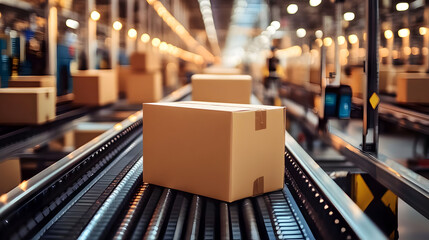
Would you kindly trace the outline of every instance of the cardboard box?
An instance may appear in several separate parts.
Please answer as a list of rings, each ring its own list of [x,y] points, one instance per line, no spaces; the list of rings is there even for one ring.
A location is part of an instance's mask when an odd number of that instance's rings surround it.
[[[19,158],[16,158],[12,159],[8,159],[0,162],[0,195],[4,194],[10,191],[21,183],[21,173],[20,162]]]
[[[42,124],[48,121],[55,119],[56,111],[55,113],[56,101],[54,88],[50,87],[43,87],[41,88],[6,88],[0,89],[0,124],[10,124],[14,125],[18,124]]]
[[[73,81],[74,103],[84,105],[96,106],[100,106],[108,104],[113,103],[117,100],[118,96],[117,85],[117,75],[114,70],[86,70],[84,71],[79,71],[73,75]]]
[[[180,190],[228,202],[265,193],[283,188],[284,180],[285,108],[281,107],[203,102],[179,102],[177,103],[165,103],[143,104],[143,132],[144,158],[143,167],[144,171],[143,178],[144,182]]]
[[[74,131],[74,145],[76,149],[84,145],[93,139],[97,137],[106,131],[114,127],[114,123],[83,123],[78,125],[76,129]]]
[[[125,93],[126,91],[126,83],[129,75],[131,71],[130,66],[118,66],[116,71],[117,75],[118,83],[118,93]]]
[[[196,74],[192,76],[192,100],[197,101],[219,102],[230,103],[234,103],[249,104],[251,96],[252,90],[252,80],[251,76],[247,75],[220,75],[200,74]]]
[[[429,86],[429,74],[423,73],[398,73],[397,76],[397,90],[396,101],[403,103],[429,103],[429,96],[428,92]]]
[[[157,71],[149,73],[137,72],[132,72],[128,75],[126,97],[127,95],[127,102],[131,104],[138,104],[150,102],[158,102],[162,98],[163,92],[162,81],[162,77],[161,72]]]
[[[56,92],[56,80],[55,76],[47,75],[43,75],[45,76],[12,76],[10,80],[9,81],[9,87],[54,87]]]
[[[147,56],[145,53],[139,52],[135,52],[130,55],[130,66],[131,70],[136,71],[146,71],[147,69]]]
[[[206,74],[210,74],[227,75],[237,75],[242,74],[242,73],[241,69],[237,68],[231,68],[216,66],[212,66],[214,67],[210,67],[203,69],[203,73]]]

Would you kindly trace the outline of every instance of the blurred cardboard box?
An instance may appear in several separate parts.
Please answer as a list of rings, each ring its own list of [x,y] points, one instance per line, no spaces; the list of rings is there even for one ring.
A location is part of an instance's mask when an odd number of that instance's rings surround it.
[[[252,90],[252,80],[251,76],[247,75],[223,75],[201,74],[196,74],[192,76],[192,100],[197,101],[219,102],[230,103],[234,103],[249,104],[251,96]]]
[[[147,54],[140,52],[135,52],[130,55],[130,69],[134,71],[146,71],[147,69]]]
[[[0,195],[1,195],[8,192],[19,185],[21,182],[21,173],[20,162],[19,158],[14,158],[16,159],[8,159],[0,162]]]
[[[73,74],[73,83],[74,103],[83,105],[100,106],[116,102],[118,97],[117,84],[117,75],[114,70],[87,70],[83,71],[79,71]]]
[[[78,125],[74,131],[74,145],[76,149],[84,145],[100,135],[110,129],[114,127],[114,123],[82,123]]]
[[[54,88],[50,87],[42,87],[40,88],[6,88],[0,89],[0,124],[9,124],[13,125],[18,124],[41,124],[55,119],[56,111],[56,98]]]
[[[150,102],[157,102],[161,99],[163,94],[162,79],[162,74],[158,70],[154,72],[130,72],[128,76],[127,83],[127,89],[126,94],[127,98],[127,102],[131,104],[138,104]]]
[[[116,71],[117,75],[118,83],[118,93],[125,93],[126,91],[126,85],[127,79],[131,71],[130,66],[125,66],[121,65],[123,66],[118,66]]]
[[[397,76],[397,90],[396,101],[403,103],[429,103],[429,96],[428,92],[429,86],[429,74],[423,73],[398,73]]]
[[[143,104],[143,130],[144,136],[143,140],[144,150],[143,156],[144,182],[180,190],[229,202],[281,189],[284,183],[285,108],[281,107],[203,102],[180,102],[176,103],[163,103]]]
[[[43,76],[12,76],[10,80],[9,81],[9,87],[54,87],[56,92],[56,80],[55,76],[47,75]]]
[[[203,69],[203,73],[206,74],[211,74],[228,75],[237,75],[242,74],[242,73],[241,69],[237,68],[231,68],[216,66],[212,66],[214,67],[210,67]]]

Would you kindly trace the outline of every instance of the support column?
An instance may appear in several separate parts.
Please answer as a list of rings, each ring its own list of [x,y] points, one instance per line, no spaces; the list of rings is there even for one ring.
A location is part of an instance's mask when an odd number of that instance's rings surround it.
[[[96,67],[96,57],[97,41],[96,36],[97,26],[97,22],[92,19],[91,20],[91,15],[92,11],[96,10],[95,0],[87,0],[87,11],[86,16],[88,20],[87,33],[88,38],[87,39],[86,49],[88,61],[88,69],[95,69]]]
[[[128,36],[128,30],[132,28],[134,28],[134,10],[135,0],[127,0],[127,13],[126,17],[127,21],[125,32],[126,32],[126,52],[128,56],[133,52],[135,51],[135,46],[136,42],[134,41],[137,39],[133,39],[129,37]]]
[[[47,74],[50,75],[56,75],[57,69],[57,39],[58,25],[57,27],[58,20],[57,9],[55,6],[55,1],[53,0],[48,0],[48,4],[46,6],[47,26],[46,32],[47,40],[48,55],[47,62]]]
[[[111,0],[111,19],[110,23],[111,33],[111,40],[112,38],[111,45],[111,69],[115,69],[118,63],[118,56],[120,41],[120,31],[113,29],[113,24],[115,21],[119,21],[119,13],[118,15],[119,9],[119,0]]]

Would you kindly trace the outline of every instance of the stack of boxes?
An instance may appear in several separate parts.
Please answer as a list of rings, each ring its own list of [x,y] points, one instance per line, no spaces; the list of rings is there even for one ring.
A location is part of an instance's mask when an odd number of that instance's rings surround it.
[[[147,54],[135,52],[130,57],[130,68],[126,76],[126,94],[127,102],[131,104],[139,104],[149,102],[158,102],[162,97],[163,93],[162,78],[161,69],[155,66],[149,67],[147,66],[151,65],[148,58]]]

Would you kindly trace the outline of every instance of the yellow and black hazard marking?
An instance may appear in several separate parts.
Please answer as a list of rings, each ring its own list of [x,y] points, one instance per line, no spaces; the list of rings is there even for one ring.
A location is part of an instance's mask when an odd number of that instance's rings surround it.
[[[356,174],[352,176],[352,181],[351,196],[354,201],[390,239],[398,239],[398,234],[397,230],[398,226],[398,218],[397,213],[398,203],[398,199],[396,195],[375,180],[368,174]]]

